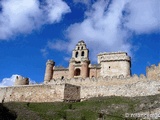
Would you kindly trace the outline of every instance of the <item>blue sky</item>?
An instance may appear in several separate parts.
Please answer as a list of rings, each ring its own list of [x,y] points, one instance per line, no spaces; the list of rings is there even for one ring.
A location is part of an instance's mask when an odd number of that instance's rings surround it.
[[[53,59],[56,63],[57,66],[61,66],[68,67],[68,62],[71,56],[71,52],[74,48],[77,42],[82,39],[87,43],[87,46],[90,50],[90,58],[93,64],[97,62],[97,54],[101,52],[106,52],[125,51],[132,57],[132,74],[145,74],[146,67],[154,64],[158,65],[160,61],[160,6],[160,1],[158,0],[107,0],[65,0],[67,1],[57,0],[1,0],[0,3],[0,71],[0,85],[3,86],[4,81],[7,80],[7,82],[13,81],[14,75],[18,74],[27,77],[36,82],[39,83],[43,82],[45,68],[45,64],[48,59]],[[11,85],[6,83],[5,83],[5,85]]]

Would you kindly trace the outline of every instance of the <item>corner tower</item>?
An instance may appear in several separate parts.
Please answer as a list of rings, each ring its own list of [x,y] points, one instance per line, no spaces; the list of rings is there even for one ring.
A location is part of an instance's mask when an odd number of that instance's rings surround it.
[[[55,62],[51,60],[48,60],[46,63],[46,67],[44,79],[44,83],[48,83],[52,78],[53,74],[53,68],[55,64]]]
[[[89,51],[86,46],[85,42],[82,40],[80,41],[79,41],[75,48],[72,52],[72,58],[70,59],[69,68],[69,78],[77,78],[82,77],[80,78],[85,78],[89,77],[89,69],[88,67],[90,63],[89,56]]]
[[[130,70],[131,66],[131,59],[127,54],[126,52],[112,52],[108,53],[104,52],[106,53],[100,53],[98,56],[98,64],[102,65],[101,66],[100,76],[104,77],[108,76],[112,77],[114,76],[118,76],[116,77],[123,75],[125,77],[130,76],[131,74]]]

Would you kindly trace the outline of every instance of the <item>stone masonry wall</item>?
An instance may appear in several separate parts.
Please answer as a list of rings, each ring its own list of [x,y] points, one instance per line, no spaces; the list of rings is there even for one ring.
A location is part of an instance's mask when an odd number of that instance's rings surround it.
[[[64,84],[61,84],[57,85],[35,85],[23,86],[7,87],[0,88],[0,103],[1,101],[8,102],[15,101],[20,102],[18,101],[23,102],[48,102],[63,101],[64,95],[64,89],[65,85]]]
[[[125,77],[122,75],[110,77],[111,76],[101,77],[95,78],[95,77],[83,79],[82,78],[72,79],[53,79],[49,82],[47,84],[39,85],[27,85],[10,87],[6,87],[0,88],[0,102],[9,102],[13,101],[28,102],[48,102],[63,101],[65,97],[66,98],[80,99],[83,100],[87,99],[91,97],[106,96],[113,96],[111,95],[120,96],[127,96],[131,97],[138,96],[142,96],[160,94],[160,77],[159,79],[160,63],[159,66],[147,68],[147,78],[146,76],[142,74],[139,76],[136,75]],[[76,94],[73,94],[75,90]],[[71,85],[66,85],[69,84]]]
[[[53,79],[61,79],[63,77],[64,78],[68,78],[69,71],[65,70],[58,70],[60,71],[57,70],[53,72]]]
[[[81,100],[84,100],[92,97],[105,96],[109,96],[113,95],[118,96],[127,96],[131,97],[138,96],[142,96],[151,95],[160,94],[160,79],[152,80],[151,80],[147,78],[142,73],[140,76],[134,75],[131,77],[124,78],[124,76],[114,77],[108,77],[108,76],[104,78],[102,77],[97,78],[76,79],[71,79],[57,80],[51,81],[50,85],[51,84],[63,84],[67,83],[68,84],[72,84],[78,86],[82,87],[81,88],[80,94]]]
[[[100,69],[94,68],[90,68],[89,71],[89,76],[90,78],[95,77],[100,77]]]
[[[107,96],[126,96],[131,97],[140,96],[144,96],[151,95],[160,94],[160,80],[151,80],[147,79],[144,75],[140,75],[140,77],[139,77],[136,75],[132,76],[134,77],[122,78],[102,78],[94,79],[96,78],[88,79],[90,78],[84,79],[75,79],[59,81],[53,81],[57,84],[63,83],[72,84],[73,84],[77,86],[79,85],[81,87],[80,92],[80,96],[81,100],[85,100],[92,97]],[[52,80],[52,84],[54,84],[53,82]]]
[[[140,76],[134,75],[131,77],[124,78],[124,76],[123,75],[117,76],[119,77],[115,76],[111,77],[107,76],[105,78],[101,77],[95,78],[96,77],[83,79],[82,78],[72,79],[66,79],[60,80],[62,79],[51,80],[50,83],[47,84],[62,84],[66,83],[75,85],[80,86],[104,86],[117,85],[121,85],[130,84],[134,83],[138,81],[146,81],[150,79],[146,78],[142,73]]]
[[[101,74],[100,72],[101,76],[105,77],[106,76],[117,76],[121,75],[121,74],[125,76],[125,77],[130,76],[130,63],[127,61],[110,61],[106,62],[101,62]]]
[[[113,52],[109,53],[100,53],[98,56],[98,64],[101,64],[101,69],[100,76],[104,76],[102,77],[109,76],[116,76],[123,75],[125,77],[130,76],[130,57],[126,54],[128,53],[122,52]]]
[[[125,85],[118,85],[102,86],[81,86],[81,100],[85,100],[92,97],[109,96],[126,96],[130,97],[141,96],[146,96],[151,95],[160,94],[160,81],[158,80],[152,81],[148,80],[150,81],[138,81],[134,83]]]
[[[85,79],[77,79],[65,80],[51,81],[53,82],[49,84],[39,85],[19,86],[12,87],[8,87],[0,88],[1,93],[0,96],[0,101],[9,102],[13,101],[20,102],[48,102],[63,101],[64,99],[69,100],[77,100],[79,99],[84,100],[92,97],[107,96],[113,96],[111,95],[120,96],[127,96],[131,97],[138,96],[142,96],[160,94],[160,80],[148,80],[143,74],[139,77],[135,75],[132,77],[124,79],[120,78],[101,78],[101,77],[97,79],[94,78],[90,79],[89,78]],[[72,85],[67,85],[67,84],[71,84]]]

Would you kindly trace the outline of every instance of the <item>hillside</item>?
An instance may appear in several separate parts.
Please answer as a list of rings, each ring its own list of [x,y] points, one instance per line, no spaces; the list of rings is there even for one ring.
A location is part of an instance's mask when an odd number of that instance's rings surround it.
[[[121,97],[114,96],[106,97],[92,98],[86,101],[81,102],[69,103],[64,102],[44,103],[18,103],[14,102],[8,103],[4,103],[0,105],[0,120],[4,120],[8,119],[15,120],[13,119],[20,120],[61,120],[59,119],[68,120],[94,120],[99,119],[99,120],[103,119],[108,120],[125,120],[123,119],[129,120],[133,120],[137,118],[140,119],[140,118],[139,114],[133,114],[134,113],[140,113],[141,115],[145,115],[149,113],[154,117],[158,114],[160,114],[160,95],[153,95],[155,96],[137,97],[132,97],[134,98],[126,97]],[[133,118],[133,115],[137,115],[135,116]],[[131,118],[131,113],[132,113],[132,117]]]

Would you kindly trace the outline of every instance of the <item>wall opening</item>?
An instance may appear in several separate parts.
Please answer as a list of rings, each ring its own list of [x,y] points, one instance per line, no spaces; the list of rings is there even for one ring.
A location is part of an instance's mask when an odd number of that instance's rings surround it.
[[[65,79],[64,78],[64,76],[61,76],[61,80]]]
[[[82,51],[81,56],[84,56],[84,51]]]
[[[75,56],[77,59],[78,55],[78,52],[76,52]]]
[[[81,71],[78,67],[76,70],[75,68],[74,76],[80,76]]]
[[[82,45],[81,50],[83,50],[83,46]]]

